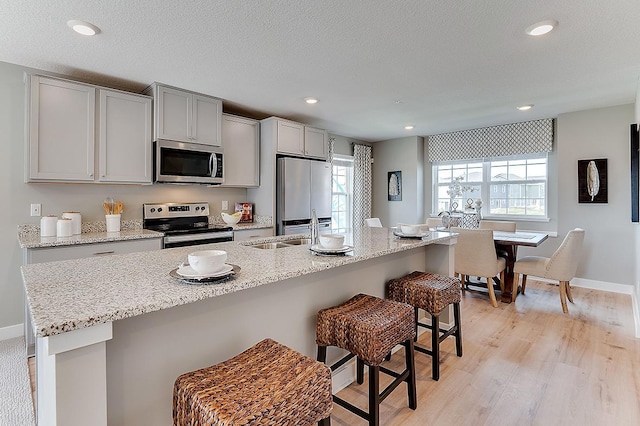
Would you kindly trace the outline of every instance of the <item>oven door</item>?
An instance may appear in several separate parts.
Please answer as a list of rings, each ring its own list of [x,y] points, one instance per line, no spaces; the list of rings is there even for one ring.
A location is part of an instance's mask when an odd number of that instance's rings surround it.
[[[170,248],[215,243],[233,241],[233,231],[226,231],[224,232],[211,232],[190,234],[170,235],[166,235],[163,240],[163,248]]]
[[[154,155],[155,181],[163,183],[189,183],[212,184],[222,184],[224,180],[224,157],[221,149],[205,145],[163,140],[158,140],[155,145]]]

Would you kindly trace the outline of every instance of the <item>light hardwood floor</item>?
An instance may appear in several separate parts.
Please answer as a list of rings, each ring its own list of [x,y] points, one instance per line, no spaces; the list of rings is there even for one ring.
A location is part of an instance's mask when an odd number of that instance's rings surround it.
[[[634,338],[631,296],[572,287],[575,304],[569,304],[569,314],[562,314],[557,285],[531,280],[527,285],[527,295],[519,295],[515,303],[491,307],[487,294],[477,291],[465,291],[461,305],[464,357],[457,358],[452,337],[441,344],[441,369],[439,382],[431,380],[431,359],[424,354],[416,353],[418,408],[414,411],[407,408],[406,387],[402,384],[381,404],[381,424],[390,426],[435,425],[451,426],[466,425],[610,425],[623,426],[640,424],[640,340]],[[341,396],[367,409],[367,381],[362,385],[353,385],[340,392]],[[334,404],[332,425],[365,425],[365,421]],[[387,365],[400,370],[403,362],[403,351],[399,350]],[[419,341],[428,347],[430,335],[424,332]],[[391,381],[381,374],[382,386]],[[34,384],[33,365],[30,361],[31,380]]]
[[[456,357],[453,337],[441,344],[441,369],[439,382],[431,380],[431,359],[424,354],[416,353],[418,408],[414,411],[407,408],[406,385],[399,386],[381,405],[381,425],[519,425],[640,425],[640,340],[634,338],[634,326],[630,296],[572,287],[575,304],[569,304],[569,314],[562,314],[557,285],[531,280],[527,285],[527,294],[518,296],[515,303],[491,307],[486,293],[467,291],[462,295],[461,316],[463,340],[463,358]],[[340,396],[367,409],[367,384],[360,385],[353,385],[340,392]],[[334,404],[332,425],[364,425],[365,421]],[[400,349],[388,364],[400,371],[403,366],[403,353]],[[429,346],[430,336],[428,332],[421,335],[419,342]]]

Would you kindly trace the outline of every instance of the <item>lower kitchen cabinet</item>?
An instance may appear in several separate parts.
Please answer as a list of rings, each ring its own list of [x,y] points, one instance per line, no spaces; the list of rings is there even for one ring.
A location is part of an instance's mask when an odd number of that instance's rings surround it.
[[[246,241],[254,239],[265,238],[271,237],[274,235],[273,228],[260,228],[258,229],[234,230],[234,241]]]
[[[222,145],[224,150],[225,172],[225,180],[222,186],[239,187],[256,187],[260,185],[259,176],[260,150],[259,141],[259,121],[227,114],[222,114]]]

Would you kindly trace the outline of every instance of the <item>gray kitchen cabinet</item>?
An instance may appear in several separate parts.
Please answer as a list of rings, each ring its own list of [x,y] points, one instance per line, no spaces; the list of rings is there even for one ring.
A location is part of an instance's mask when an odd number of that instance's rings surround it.
[[[31,75],[26,83],[29,91],[28,128],[27,182],[44,181],[81,181],[90,182],[94,181],[95,108],[96,90],[94,86],[36,75]]]
[[[39,75],[30,75],[28,87],[29,92],[28,129],[27,182],[81,182],[151,184],[152,180],[152,142],[151,137],[152,101],[150,97]],[[99,172],[96,177],[96,166]]]
[[[325,129],[320,129],[308,126],[304,127],[305,156],[324,159],[328,159],[328,133]]]
[[[260,152],[259,131],[259,121],[227,114],[222,114],[222,145],[224,149],[225,175],[225,180],[222,186],[237,187],[256,187],[260,185],[259,176]]]
[[[184,90],[158,83],[154,83],[144,92],[153,95],[155,103],[154,114],[155,121],[154,134],[154,140],[162,139],[203,144],[215,146],[221,146],[222,101],[216,98]]]
[[[234,241],[246,241],[254,239],[273,237],[273,228],[260,228],[258,229],[234,230]]]
[[[98,137],[99,151],[99,172],[98,181],[103,182],[152,184],[152,137],[151,133],[152,111],[152,101],[151,97],[104,89],[99,89],[99,133]]]

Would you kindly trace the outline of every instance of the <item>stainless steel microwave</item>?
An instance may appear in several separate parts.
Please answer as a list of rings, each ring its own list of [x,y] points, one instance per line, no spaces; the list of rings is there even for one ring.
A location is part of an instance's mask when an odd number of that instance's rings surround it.
[[[156,182],[165,183],[177,183],[220,184],[224,183],[224,158],[222,149],[214,146],[165,140],[159,140],[154,143],[154,174]]]

